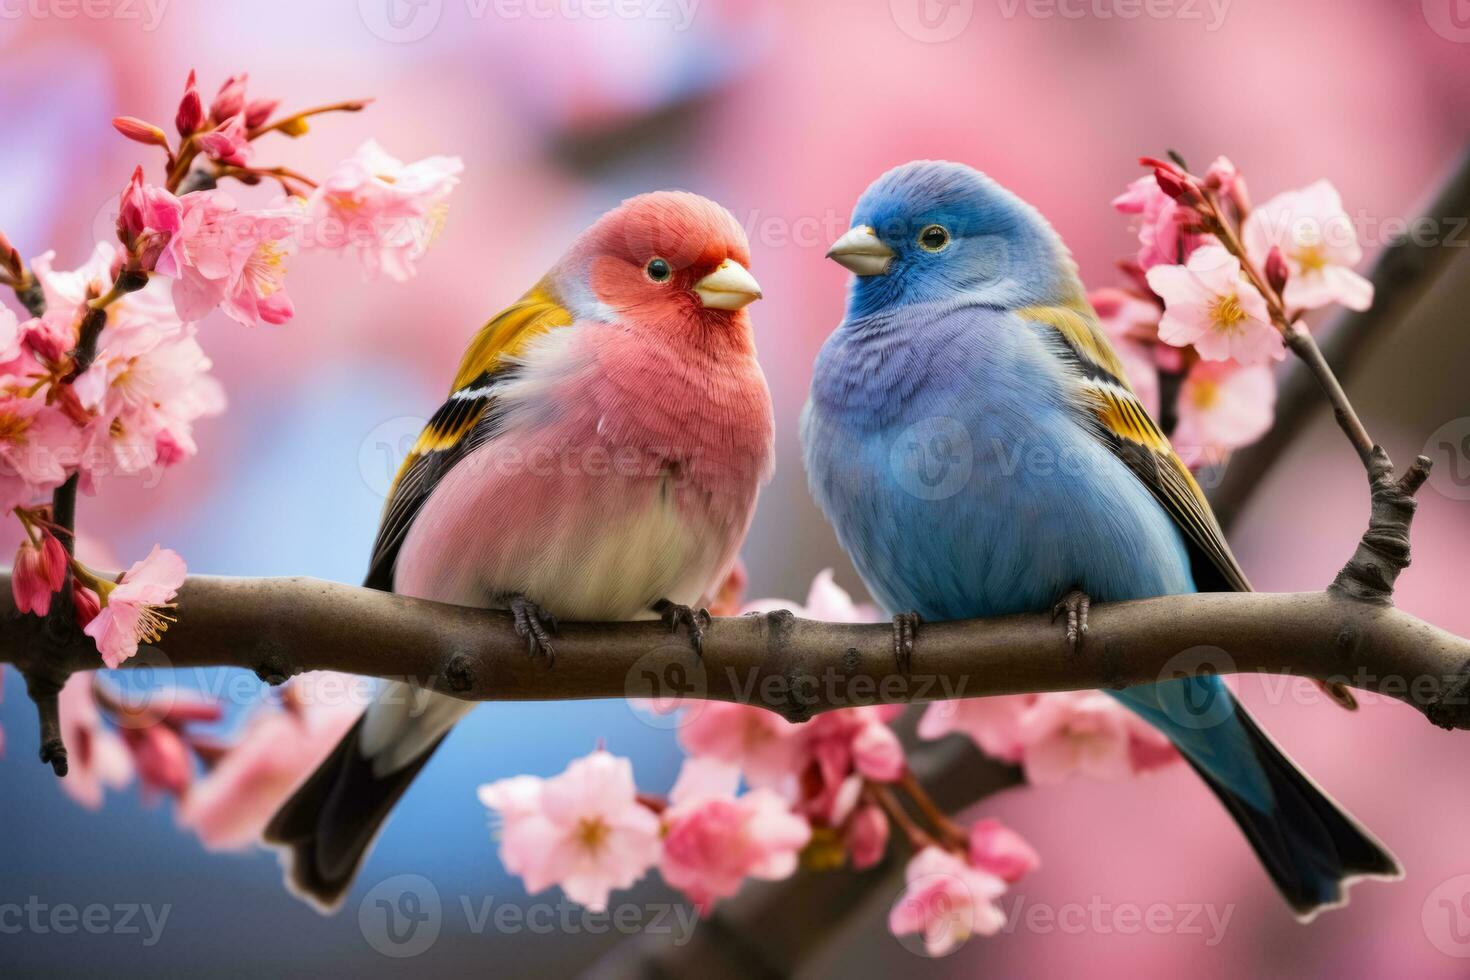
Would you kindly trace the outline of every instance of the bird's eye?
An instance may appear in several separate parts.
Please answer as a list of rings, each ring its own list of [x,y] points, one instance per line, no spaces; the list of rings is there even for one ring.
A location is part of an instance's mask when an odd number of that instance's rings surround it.
[[[951,237],[948,231],[942,226],[936,224],[925,227],[918,236],[918,244],[925,250],[931,252],[940,252],[950,244]]]
[[[657,283],[667,282],[672,276],[672,268],[666,260],[661,258],[654,258],[647,263],[646,272],[651,280]]]

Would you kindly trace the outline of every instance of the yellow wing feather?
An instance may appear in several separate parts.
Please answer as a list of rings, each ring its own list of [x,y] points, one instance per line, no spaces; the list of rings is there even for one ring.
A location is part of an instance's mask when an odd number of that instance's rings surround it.
[[[453,390],[457,391],[476,380],[482,373],[495,371],[504,356],[520,354],[532,338],[554,327],[571,325],[574,317],[552,294],[544,283],[538,283],[519,300],[490,320],[478,333],[466,351],[454,380]]]
[[[474,337],[462,358],[448,398],[431,417],[399,469],[386,502],[366,585],[390,590],[396,553],[411,523],[443,474],[476,443],[475,434],[482,431],[492,404],[494,380],[505,366],[505,359],[523,352],[532,339],[552,329],[572,325],[574,317],[542,282],[489,321]]]
[[[1250,584],[1232,552],[1199,484],[1140,402],[1127,380],[1124,368],[1090,305],[1080,295],[1064,305],[1034,306],[1017,310],[1019,317],[1051,327],[1075,356],[1081,371],[1081,387],[1086,404],[1116,453],[1148,487],[1219,576],[1222,585],[1233,591],[1250,591]]]
[[[454,406],[454,395],[470,390],[483,379],[494,375],[503,365],[503,358],[521,353],[533,338],[553,328],[571,325],[573,315],[556,300],[544,284],[537,284],[520,299],[487,322],[474,337],[462,358],[451,388],[451,398],[425,428],[399,473],[400,480],[417,454],[443,451],[452,447],[472,429],[481,413],[470,410],[478,399],[460,398],[461,406]]]
[[[1023,319],[1045,324],[1057,331],[1079,355],[1125,384],[1123,366],[1086,299],[1080,296],[1065,305],[1046,305],[1023,307],[1016,312]]]

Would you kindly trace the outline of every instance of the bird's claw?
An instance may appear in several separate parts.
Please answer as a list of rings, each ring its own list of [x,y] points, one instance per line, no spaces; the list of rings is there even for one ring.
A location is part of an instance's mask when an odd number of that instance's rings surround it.
[[[893,616],[893,648],[896,666],[900,673],[905,675],[909,673],[918,630],[923,621],[919,613],[910,611]]]
[[[555,656],[550,637],[557,632],[558,626],[556,618],[533,601],[522,594],[509,597],[508,607],[512,615],[516,633],[527,642],[529,656],[533,659],[544,658],[547,670],[554,666]]]
[[[1074,652],[1078,649],[1089,630],[1088,617],[1092,598],[1080,589],[1074,588],[1064,595],[1052,609],[1052,622],[1065,612],[1066,616],[1066,638],[1069,646]]]
[[[671,633],[676,632],[682,625],[686,629],[691,646],[696,656],[702,658],[705,632],[711,621],[711,616],[707,608],[678,604],[665,599],[658,601],[653,608]]]

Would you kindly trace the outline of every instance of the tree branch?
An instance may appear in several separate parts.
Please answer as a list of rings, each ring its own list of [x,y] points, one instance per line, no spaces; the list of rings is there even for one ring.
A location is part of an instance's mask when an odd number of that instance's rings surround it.
[[[1336,592],[1285,594],[1196,594],[1098,605],[1092,611],[1087,641],[1075,655],[1045,614],[924,625],[907,674],[897,671],[889,625],[815,622],[784,612],[716,619],[705,634],[703,659],[696,658],[682,634],[673,635],[660,623],[565,624],[556,638],[556,667],[548,670],[532,659],[504,613],[447,605],[306,578],[248,579],[192,577],[178,595],[178,622],[159,646],[164,667],[244,666],[272,684],[305,670],[331,670],[410,681],[466,700],[509,701],[679,695],[753,704],[797,721],[850,705],[1129,686],[1179,674],[1253,672],[1288,673],[1348,684],[1406,701],[1443,727],[1470,728],[1470,705],[1463,696],[1470,670],[1470,643],[1394,608]],[[0,614],[10,623],[0,640],[0,660],[30,670],[29,629],[18,628],[7,576],[0,576]],[[100,668],[96,651],[75,646],[54,669],[73,671]]]

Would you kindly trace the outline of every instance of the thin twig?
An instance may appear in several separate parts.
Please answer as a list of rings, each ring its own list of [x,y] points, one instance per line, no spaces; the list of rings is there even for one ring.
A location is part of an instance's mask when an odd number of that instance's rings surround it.
[[[968,843],[968,836],[964,830],[943,811],[918,780],[912,770],[906,768],[898,784],[914,803],[919,812],[935,829],[941,839],[951,846],[965,847]]]
[[[1374,287],[1374,304],[1367,312],[1344,311],[1313,332],[1319,337],[1322,357],[1337,376],[1349,380],[1355,369],[1366,363],[1373,345],[1387,341],[1409,316],[1415,305],[1454,258],[1467,252],[1446,235],[1430,241],[1406,233],[1390,243],[1376,259],[1369,275]],[[1321,388],[1310,370],[1298,360],[1285,375],[1277,398],[1275,423],[1260,441],[1234,454],[1222,477],[1208,495],[1222,527],[1230,528],[1261,483],[1265,474],[1280,460],[1310,422],[1321,403]],[[1440,228],[1461,228],[1470,211],[1470,148],[1466,149],[1437,193],[1419,217],[1407,224],[1408,228],[1420,227],[1425,220]]]
[[[34,623],[26,623],[31,629],[9,631],[23,637],[28,649],[16,663],[27,683],[27,690],[37,708],[41,735],[40,759],[51,766],[59,777],[68,771],[67,749],[61,737],[57,697],[78,658],[95,657],[95,647],[76,623],[71,571],[68,567],[60,590],[53,595],[46,617]],[[147,274],[123,268],[106,294],[89,301],[79,326],[77,347],[68,355],[72,365],[62,383],[70,383],[92,366],[111,303],[147,284]],[[80,475],[74,473],[53,492],[49,522],[70,557],[75,554],[76,500]]]
[[[347,112],[359,112],[374,100],[370,99],[360,99],[343,101],[302,110],[263,125],[248,132],[248,139],[252,141],[269,132],[279,130],[286,130],[312,116],[338,111]]]

